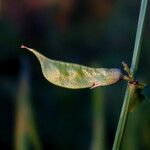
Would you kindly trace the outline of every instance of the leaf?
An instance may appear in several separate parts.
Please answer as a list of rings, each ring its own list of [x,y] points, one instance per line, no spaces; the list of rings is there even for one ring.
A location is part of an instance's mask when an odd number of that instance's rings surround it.
[[[138,105],[142,103],[145,99],[145,95],[143,94],[143,90],[145,87],[145,85],[140,83],[139,85],[139,83],[136,85],[134,85],[134,89],[135,87],[134,91],[130,105],[130,112],[133,112]]]
[[[94,88],[100,86],[104,86],[112,84],[118,82],[123,76],[121,70],[116,68],[110,68],[112,69],[104,68],[93,68],[80,65],[71,63],[68,63],[60,61],[49,59],[35,50],[31,48],[25,47],[27,46],[22,45],[21,48],[24,48],[30,51],[34,54],[35,54],[39,61],[41,65],[42,71],[45,78],[50,82],[58,86],[64,87],[67,88],[74,89],[89,88],[87,87]]]

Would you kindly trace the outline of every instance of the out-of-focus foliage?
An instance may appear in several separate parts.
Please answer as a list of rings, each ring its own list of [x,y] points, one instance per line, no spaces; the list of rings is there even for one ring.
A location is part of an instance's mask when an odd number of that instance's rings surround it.
[[[132,55],[140,1],[120,1],[108,0],[110,1],[85,0],[81,1],[77,0],[36,0],[0,0],[0,55],[0,96],[1,100],[0,109],[0,132],[0,149],[12,149],[14,138],[15,115],[16,109],[16,95],[18,92],[19,73],[21,69],[20,60],[25,55],[27,60],[30,57],[31,77],[30,86],[32,98],[32,106],[35,111],[34,115],[36,116],[35,122],[42,145],[43,149],[60,150],[85,150],[90,149],[94,138],[93,133],[95,129],[93,126],[94,122],[92,104],[94,100],[92,98],[92,91],[88,89],[74,91],[55,87],[44,80],[40,72],[38,64],[30,55],[19,49],[21,44],[25,44],[36,49],[41,49],[45,55],[53,59],[61,60],[93,66],[94,62],[100,62],[94,67],[119,67],[121,62],[125,60],[129,65]],[[99,101],[103,100],[99,109],[103,108],[100,120],[104,126],[104,149],[111,149],[112,145],[124,94],[126,84],[123,82],[111,86],[102,88],[103,92],[102,99],[100,95]],[[150,121],[150,115],[149,103],[145,101],[131,114],[127,129],[127,134],[124,139],[124,149],[149,149]],[[146,22],[142,47],[142,52],[139,69],[136,77],[141,81],[146,83],[150,83],[150,74],[149,70],[150,60],[150,37],[150,21],[148,16]],[[100,105],[97,100],[97,105]]]
[[[20,79],[17,91],[16,111],[16,116],[15,121],[16,119],[15,126],[14,144],[14,148],[17,150],[26,150],[30,149],[30,147],[35,149],[37,150],[41,150],[41,147],[39,138],[37,134],[36,128],[34,120],[33,111],[31,103],[30,90],[29,82],[30,78],[30,68],[27,62],[28,61],[23,58],[22,57],[21,64],[22,68],[21,70]]]

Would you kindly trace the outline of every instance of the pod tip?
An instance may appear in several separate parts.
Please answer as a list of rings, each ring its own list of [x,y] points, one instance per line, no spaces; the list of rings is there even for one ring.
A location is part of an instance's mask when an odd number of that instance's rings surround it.
[[[22,44],[21,47],[22,48],[29,48],[27,47],[26,46]]]

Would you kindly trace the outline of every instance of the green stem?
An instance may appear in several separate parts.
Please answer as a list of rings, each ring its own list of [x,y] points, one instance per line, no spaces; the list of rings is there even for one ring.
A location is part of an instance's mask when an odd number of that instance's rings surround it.
[[[136,73],[139,62],[139,60],[141,49],[142,35],[144,23],[146,11],[148,0],[142,0],[141,5],[139,17],[137,30],[135,42],[134,51],[132,60],[131,67],[132,76],[134,77]]]
[[[113,146],[112,150],[118,150],[120,149],[124,134],[128,117],[129,113],[130,105],[133,95],[135,91],[135,86],[131,86],[131,84],[128,84],[125,95],[124,100],[124,101],[121,112],[117,129]],[[136,72],[138,67],[140,54],[141,50],[142,34],[144,22],[146,11],[148,0],[142,0],[141,4],[139,17],[138,22],[137,31],[135,41],[134,51],[133,54],[131,66],[131,71],[132,79],[136,78],[135,77]]]

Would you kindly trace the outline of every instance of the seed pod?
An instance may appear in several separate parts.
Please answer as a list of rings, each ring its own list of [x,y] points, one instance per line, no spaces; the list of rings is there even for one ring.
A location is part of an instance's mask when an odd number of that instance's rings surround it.
[[[68,63],[60,61],[50,59],[41,54],[35,50],[22,45],[21,48],[23,48],[27,49],[33,53],[38,59],[41,65],[42,71],[45,78],[50,82],[58,86],[60,86],[66,88],[74,89],[89,88],[94,88],[99,86],[103,86],[110,85],[119,81],[123,76],[121,70],[117,68],[110,68],[112,69],[104,68],[93,68],[80,65],[72,63]]]

